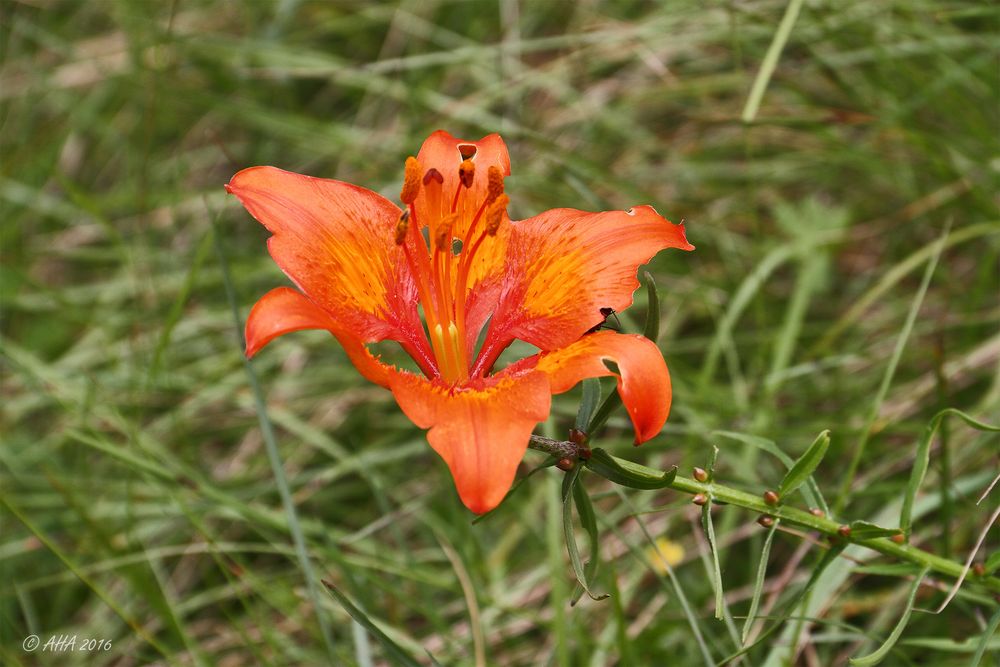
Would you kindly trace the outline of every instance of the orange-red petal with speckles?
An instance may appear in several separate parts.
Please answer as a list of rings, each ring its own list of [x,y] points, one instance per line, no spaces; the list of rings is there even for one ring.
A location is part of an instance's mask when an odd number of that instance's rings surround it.
[[[646,441],[659,434],[668,417],[672,398],[670,379],[666,364],[659,349],[652,341],[639,335],[621,334],[610,331],[600,331],[584,336],[567,347],[538,355],[534,369],[548,375],[553,395],[567,391],[583,379],[604,376],[616,376],[618,392],[634,426],[636,445]],[[612,362],[618,366],[617,374],[608,368],[604,362]]]
[[[511,339],[522,339],[546,351],[564,347],[604,320],[602,307],[620,311],[632,304],[634,290],[640,285],[635,275],[639,267],[664,248],[694,249],[686,239],[683,225],[672,224],[649,206],[640,206],[626,211],[591,213],[570,209],[554,209],[529,219],[513,223],[507,250],[503,291],[491,321],[484,353],[488,356],[492,348],[506,345]]]
[[[467,508],[480,515],[498,506],[510,488],[534,427],[548,417],[551,399],[548,380],[544,374],[530,371],[518,375],[502,374],[464,386],[454,387],[405,372],[392,375],[389,385],[401,409],[418,426],[428,430],[427,437],[430,445],[446,462],[454,479],[459,496]]]
[[[324,329],[334,335],[341,344],[359,372],[367,379],[388,388],[390,374],[396,372],[394,368],[382,363],[369,352],[361,340],[340,328],[331,316],[305,296],[291,288],[281,287],[272,290],[259,299],[250,312],[245,326],[246,346],[246,356],[251,357],[275,338],[296,331],[312,329]]]

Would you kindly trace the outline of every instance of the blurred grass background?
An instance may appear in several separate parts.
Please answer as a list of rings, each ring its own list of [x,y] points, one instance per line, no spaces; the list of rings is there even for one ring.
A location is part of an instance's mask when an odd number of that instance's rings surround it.
[[[803,2],[755,111],[750,92],[787,7],[784,1],[678,2],[598,1],[203,2],[1,0],[0,5],[0,168],[3,386],[0,557],[0,663],[15,665],[251,665],[394,664],[326,592],[309,595],[268,458],[226,291],[220,248],[242,318],[262,293],[286,280],[264,251],[267,234],[221,187],[237,169],[262,163],[360,184],[397,199],[404,159],[437,127],[471,139],[499,130],[511,149],[513,218],[564,205],[593,210],[651,203],[674,222],[684,218],[696,253],[664,252],[650,264],[662,297],[662,344],[675,384],[674,412],[664,434],[637,451],[621,414],[597,437],[600,446],[656,467],[704,465],[716,444],[720,481],[758,492],[778,482],[784,469],[773,457],[715,431],[765,437],[795,457],[826,427],[834,440],[816,479],[829,500],[842,499],[845,517],[894,524],[920,432],[936,411],[950,406],[995,423],[1000,400],[998,5],[990,1]],[[596,588],[614,597],[568,606],[574,583],[562,539],[557,470],[534,475],[495,516],[472,526],[444,466],[383,390],[363,382],[328,335],[310,331],[278,340],[254,361],[311,562],[401,646],[428,663],[508,665],[698,665],[734,653],[763,543],[754,515],[729,506],[714,509],[730,623],[715,620],[705,541],[689,499],[672,492],[629,492],[628,503],[591,475],[585,479],[601,517],[603,561]],[[741,665],[841,665],[878,645],[894,626],[909,585],[904,573],[870,567],[871,552],[837,562],[782,631],[744,656]],[[918,508],[913,543],[964,562],[997,502],[997,492],[975,505],[1000,466],[997,438],[954,423],[941,430]],[[916,612],[886,664],[967,665],[996,605],[962,594],[940,616]],[[807,536],[779,531],[770,555],[761,613],[770,614],[805,580],[822,550]],[[27,634],[110,638],[111,651],[53,655],[21,650]],[[701,648],[671,586],[649,565],[644,529],[668,551],[705,645]],[[894,373],[886,374],[925,267],[949,221],[950,234]],[[575,411],[577,392],[558,399],[544,434],[563,437]],[[916,606],[936,608],[951,582],[932,579]],[[641,291],[623,323],[635,331],[646,298]],[[976,561],[1000,548],[995,528]]]

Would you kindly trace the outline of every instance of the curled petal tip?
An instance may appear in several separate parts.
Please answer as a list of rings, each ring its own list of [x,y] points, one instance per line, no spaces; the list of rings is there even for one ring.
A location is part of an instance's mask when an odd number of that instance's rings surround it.
[[[232,189],[230,184],[228,183],[226,184],[224,184],[224,189],[225,189],[227,193],[232,194]]]

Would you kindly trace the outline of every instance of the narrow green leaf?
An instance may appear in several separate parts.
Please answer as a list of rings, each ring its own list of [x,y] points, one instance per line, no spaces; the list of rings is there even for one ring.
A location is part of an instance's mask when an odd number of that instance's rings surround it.
[[[980,667],[984,656],[989,646],[991,638],[993,638],[1000,626],[1000,608],[998,608],[991,617],[982,635],[975,654],[969,664],[972,667]]]
[[[607,595],[597,596],[590,590],[585,569],[581,560],[573,529],[572,513],[573,507],[574,487],[577,483],[582,468],[576,465],[572,470],[568,471],[564,477],[561,494],[563,517],[563,528],[567,549],[576,578],[578,582],[592,599],[596,600],[605,599]],[[593,520],[593,512],[589,516]]]
[[[323,584],[328,591],[341,606],[352,618],[356,622],[366,629],[378,642],[394,664],[417,667],[421,664],[380,629],[361,609],[356,606],[329,581],[322,580]]]
[[[575,428],[584,432],[588,432],[590,422],[601,401],[601,391],[600,380],[597,378],[588,378],[583,380],[583,393],[581,402],[578,411],[575,423]]]
[[[930,567],[926,565],[913,581],[907,599],[903,613],[899,621],[885,642],[871,654],[863,657],[850,659],[850,664],[857,667],[868,667],[879,664],[889,653],[904,630],[910,617],[918,590]]]
[[[604,400],[592,418],[590,423],[586,431],[589,435],[595,433],[607,420],[614,411],[622,404],[620,396],[617,391],[612,391]]]
[[[718,459],[719,449],[718,447],[713,445],[712,448],[712,452],[706,469],[709,475],[709,480],[712,480],[714,477],[714,473],[717,460]]]
[[[742,629],[741,638],[742,645],[746,645],[746,641],[755,619],[761,597],[763,584],[765,580],[766,576],[767,565],[773,539],[777,529],[778,521],[776,520],[767,533],[761,553],[756,575],[753,593],[751,597],[750,607]]]
[[[763,60],[753,83],[741,115],[741,120],[745,123],[751,123],[755,119],[768,84],[776,67],[781,54],[788,40],[804,0],[790,0]]]
[[[829,430],[823,430],[809,447],[787,472],[779,485],[778,493],[781,498],[785,498],[797,489],[810,477],[824,457],[830,443]]]
[[[585,462],[585,466],[590,470],[615,483],[632,488],[647,490],[665,488],[673,482],[677,472],[676,466],[658,476],[649,474],[644,466],[639,466],[626,460],[615,457],[609,454],[602,448],[595,448],[592,453],[591,458]]]
[[[722,431],[714,431],[710,435],[728,438],[762,450],[774,456],[788,469],[793,467],[794,461],[772,441],[764,438],[736,432]],[[811,475],[801,490],[810,506],[819,508],[827,515],[829,515],[829,509],[813,477]]]
[[[789,611],[794,610],[799,604],[812,590],[827,567],[837,559],[847,546],[848,542],[841,542],[830,547],[813,569],[809,579],[804,587],[798,591],[783,608]],[[739,650],[720,661],[717,665],[729,665],[740,656],[748,652],[769,637],[778,629],[782,627],[784,621],[791,617],[786,615],[780,620],[772,625],[765,631],[760,634],[752,644],[746,645]]]
[[[984,566],[986,574],[991,574],[999,569],[1000,569],[1000,549],[992,553],[986,560]]]
[[[851,531],[851,538],[863,540],[884,537],[890,537],[901,533],[898,528],[885,528],[872,523],[861,520],[855,520],[849,524]]]
[[[707,539],[713,566],[713,586],[715,594],[715,618],[719,620],[723,620],[723,610],[724,606],[723,597],[723,588],[720,564],[718,556],[716,538],[710,510],[711,506],[711,499],[702,506],[702,523]]]
[[[659,334],[660,318],[660,313],[658,293],[653,276],[647,270],[644,274],[646,282],[647,297],[648,299],[643,332],[643,336],[656,343]]]
[[[916,575],[920,570],[920,566],[915,564],[906,562],[907,563],[879,563],[867,565],[859,565],[853,568],[851,572],[862,574],[880,576],[888,576],[899,577]]]
[[[584,571],[588,585],[595,580],[599,563],[599,543],[596,518],[591,500],[582,483],[578,481],[573,487],[573,496],[581,524],[588,536],[589,552],[589,561],[585,564]],[[575,605],[583,591],[581,590],[579,594],[575,594],[571,601],[571,605]],[[603,595],[600,600],[609,596]]]
[[[977,430],[992,432],[1000,432],[1000,426],[993,425],[978,421],[961,411],[953,408],[948,408],[939,412],[930,420],[919,442],[909,482],[904,496],[901,510],[899,526],[905,535],[909,535],[912,528],[912,514],[916,495],[922,483],[929,465],[930,446],[936,432],[944,418],[949,415],[957,416],[969,426]]]

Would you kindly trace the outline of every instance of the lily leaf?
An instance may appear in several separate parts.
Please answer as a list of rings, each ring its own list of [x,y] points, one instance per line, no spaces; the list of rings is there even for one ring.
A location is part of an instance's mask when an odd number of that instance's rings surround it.
[[[617,484],[633,488],[647,490],[659,489],[667,487],[674,481],[677,471],[676,466],[660,475],[651,474],[649,468],[610,455],[603,448],[597,448],[592,451],[591,458],[585,462],[585,466],[592,471]]]
[[[589,559],[584,568],[585,577],[587,582],[593,582],[596,575],[599,562],[599,545],[596,516],[589,496],[581,483],[578,481],[573,487],[573,497],[582,526],[587,533],[589,546]],[[571,605],[575,605],[579,598],[579,593],[572,598]],[[610,596],[606,594],[593,599],[604,599]]]
[[[701,516],[703,529],[706,535],[713,565],[712,575],[715,598],[715,619],[720,620],[724,619],[723,608],[724,610],[723,587],[721,575],[721,569],[718,554],[718,548],[711,513],[711,502],[706,502],[702,507],[702,511]]]
[[[592,599],[597,600],[605,599],[609,595],[598,596],[591,591],[588,582],[587,573],[580,556],[573,529],[572,514],[574,492],[582,467],[576,466],[566,474],[563,481],[562,490],[563,528],[568,551],[573,569],[578,582]],[[594,530],[596,535],[596,521],[591,510],[589,519],[594,522]]]
[[[872,523],[860,520],[855,520],[850,523],[851,535],[851,539],[871,539],[883,537],[890,537],[901,533],[898,528],[885,528]]]
[[[575,423],[575,428],[582,431],[587,432],[590,427],[591,420],[601,401],[601,391],[600,380],[597,378],[588,378],[583,380],[583,393],[581,402],[578,411]]]
[[[912,582],[903,613],[899,621],[884,643],[872,653],[863,657],[850,659],[850,664],[855,667],[868,667],[879,664],[887,656],[906,627],[913,608],[917,592],[924,578],[930,569],[929,565],[924,567]]]
[[[646,281],[647,295],[648,299],[643,332],[643,336],[656,343],[659,334],[660,318],[660,313],[658,293],[653,277],[647,270],[644,274]]]
[[[778,521],[776,520],[774,524],[769,529],[760,555],[750,607],[741,632],[741,643],[745,645],[757,614],[758,609],[763,586],[766,576],[767,565],[774,535],[777,529]]]
[[[810,477],[824,457],[830,442],[829,430],[823,430],[810,446],[788,471],[779,485],[778,494],[783,499],[796,490]]]
[[[711,435],[727,438],[762,450],[776,457],[788,470],[794,466],[794,461],[786,454],[772,441],[759,437],[735,432],[723,431],[714,431]],[[811,506],[821,509],[825,514],[829,514],[828,507],[813,477],[810,475],[802,489],[802,493]]]

